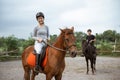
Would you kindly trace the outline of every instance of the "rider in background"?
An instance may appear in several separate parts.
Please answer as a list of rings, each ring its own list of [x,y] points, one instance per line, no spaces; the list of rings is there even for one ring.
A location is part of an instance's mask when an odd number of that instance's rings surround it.
[[[95,43],[96,39],[94,35],[92,35],[92,30],[90,29],[87,30],[87,35],[86,39],[89,45],[90,42],[93,47],[94,45],[94,41]]]
[[[96,37],[92,34],[92,30],[90,29],[87,30],[87,35],[86,40],[88,43],[89,44],[90,42],[91,46],[93,46],[95,50],[95,54],[96,52],[96,47],[94,45],[95,40],[96,42]]]
[[[35,71],[39,71],[43,69],[41,67],[41,63],[42,59],[41,61],[42,57],[41,59],[42,55],[41,57],[43,51],[42,50],[43,47],[47,45],[43,42],[43,40],[47,42],[47,40],[50,40],[49,30],[48,25],[47,27],[44,23],[44,18],[45,18],[43,13],[42,12],[38,12],[36,15],[36,20],[38,21],[38,25],[34,28],[33,37],[33,38],[35,41],[34,47],[36,54],[36,62]]]

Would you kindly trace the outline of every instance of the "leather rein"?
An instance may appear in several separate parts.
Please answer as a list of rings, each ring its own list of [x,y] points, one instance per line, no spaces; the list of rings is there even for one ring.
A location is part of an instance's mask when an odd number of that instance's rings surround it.
[[[67,50],[73,46],[75,46],[75,44],[72,45],[67,48],[66,50],[58,48],[44,41],[41,42],[43,42],[49,46],[57,50],[65,52],[69,51],[70,50]]]

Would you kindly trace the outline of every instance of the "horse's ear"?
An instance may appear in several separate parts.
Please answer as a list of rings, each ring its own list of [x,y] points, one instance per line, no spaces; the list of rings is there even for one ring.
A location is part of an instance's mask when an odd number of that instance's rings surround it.
[[[61,32],[64,32],[64,30],[60,28],[59,28]]]
[[[74,26],[73,26],[71,28],[74,32]]]

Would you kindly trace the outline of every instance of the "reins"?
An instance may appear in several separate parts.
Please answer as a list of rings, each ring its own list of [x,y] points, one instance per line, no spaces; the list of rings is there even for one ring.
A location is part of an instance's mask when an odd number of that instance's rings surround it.
[[[65,52],[69,52],[69,50],[67,50],[73,46],[77,46],[75,44],[68,46],[67,46],[66,50],[58,48],[50,44],[43,40],[42,42],[43,42],[49,46],[57,50]],[[69,33],[72,34],[74,33]]]
[[[69,51],[70,50],[66,50],[58,48],[44,41],[43,40],[44,43],[53,48],[57,50],[65,52]]]

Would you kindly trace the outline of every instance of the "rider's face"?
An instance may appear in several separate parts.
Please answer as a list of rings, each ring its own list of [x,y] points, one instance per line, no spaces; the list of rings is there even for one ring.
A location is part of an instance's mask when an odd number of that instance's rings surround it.
[[[44,18],[42,17],[38,17],[37,20],[40,25],[43,25],[44,23]]]
[[[91,32],[90,31],[86,32],[89,34],[87,35],[91,35]]]

